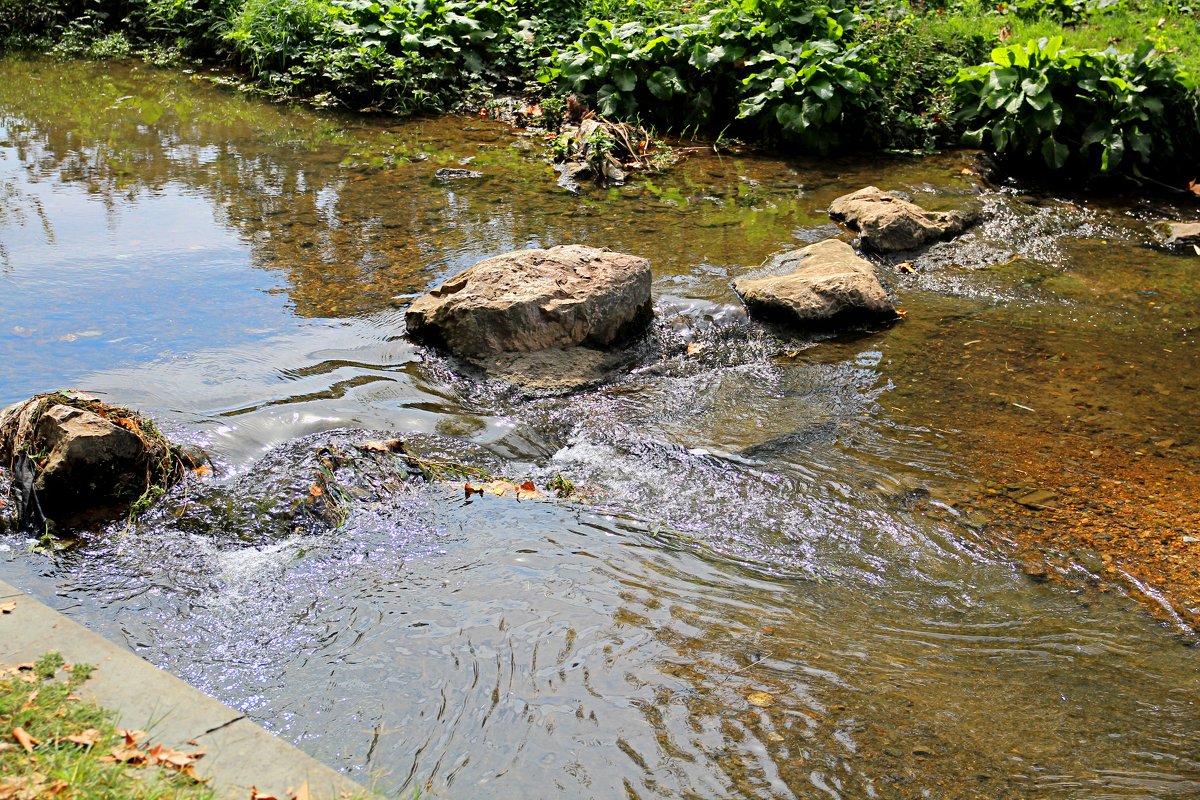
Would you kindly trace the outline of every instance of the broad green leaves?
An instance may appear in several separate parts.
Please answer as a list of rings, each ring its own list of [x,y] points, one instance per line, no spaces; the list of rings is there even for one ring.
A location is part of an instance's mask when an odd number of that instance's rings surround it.
[[[560,78],[571,90],[591,95],[600,113],[624,116],[639,113],[673,125],[722,125],[739,120],[756,125],[767,138],[795,140],[821,150],[835,143],[846,110],[870,90],[870,64],[856,48],[848,48],[843,37],[861,18],[841,0],[716,0],[692,23],[645,27],[637,23],[616,29],[609,21],[593,20],[571,48],[556,57]],[[729,120],[730,109],[736,109],[736,120]]]
[[[1195,82],[1187,73],[1154,52],[1149,42],[1143,43],[1133,55],[1065,48],[1058,38],[993,49],[991,63],[961,70],[952,81],[959,107],[959,119],[977,126],[966,135],[966,141],[989,146],[997,155],[1014,162],[1036,158],[1055,171],[1066,168],[1106,173],[1146,166],[1177,151],[1177,141],[1188,139],[1187,126],[1195,124],[1195,115],[1172,118],[1163,113],[1166,107],[1196,107]]]

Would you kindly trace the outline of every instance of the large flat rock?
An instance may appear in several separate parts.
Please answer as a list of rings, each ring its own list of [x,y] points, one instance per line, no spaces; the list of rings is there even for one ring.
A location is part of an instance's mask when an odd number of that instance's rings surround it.
[[[504,352],[534,352],[549,348],[582,345],[603,348],[616,344],[645,325],[651,314],[651,274],[649,262],[641,257],[585,246],[571,245],[525,250],[485,259],[450,279],[413,303],[406,313],[407,332],[414,337],[464,356],[480,356]]]
[[[840,239],[829,239],[771,259],[759,272],[734,280],[734,288],[752,316],[795,325],[799,327],[824,329],[867,322],[896,320],[895,309],[870,263]]]
[[[829,207],[830,218],[842,223],[859,235],[863,247],[879,252],[914,250],[932,242],[956,236],[979,220],[978,210],[933,212],[874,187],[870,186],[835,199]]]

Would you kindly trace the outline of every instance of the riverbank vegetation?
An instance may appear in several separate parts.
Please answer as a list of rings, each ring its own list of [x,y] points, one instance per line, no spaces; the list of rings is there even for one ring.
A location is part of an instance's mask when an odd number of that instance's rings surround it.
[[[87,800],[213,800],[215,791],[196,778],[193,765],[199,756],[146,744],[143,731],[119,731],[113,723],[114,714],[75,694],[92,672],[87,665],[66,666],[60,654],[50,652],[35,663],[0,667],[0,798],[7,800],[60,797]]]
[[[481,0],[48,0],[0,0],[0,36],[8,47],[103,58],[136,54],[156,63],[197,61],[235,65],[260,89],[274,96],[401,113],[484,107],[497,94],[544,100],[554,109],[571,93],[601,116],[637,121],[665,132],[736,138],[787,150],[883,149],[928,150],[965,143],[981,145],[1010,170],[1053,170],[1067,174],[1147,176],[1179,188],[1200,175],[1200,46],[1200,12],[1178,0],[1024,0],[995,4],[972,0],[879,0],[851,6],[843,0],[703,0],[681,4],[655,0]]]

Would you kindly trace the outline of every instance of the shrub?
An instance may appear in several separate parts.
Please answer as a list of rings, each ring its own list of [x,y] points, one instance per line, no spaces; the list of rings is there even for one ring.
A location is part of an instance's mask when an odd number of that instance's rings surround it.
[[[870,84],[867,64],[858,50],[845,44],[845,33],[859,21],[859,15],[841,2],[789,2],[785,0],[728,0],[702,11],[695,21],[671,25],[647,25],[638,20],[619,25],[607,20],[591,19],[587,30],[564,52],[558,54],[555,66],[543,74],[544,81],[558,79],[567,90],[591,96],[601,114],[627,117],[639,113],[671,127],[720,127],[741,121],[754,124],[767,139],[798,141],[822,149],[835,143],[845,112],[859,103]]]
[[[331,24],[334,14],[332,7],[324,0],[248,0],[233,16],[224,37],[233,44],[237,52],[257,75],[280,71],[303,59],[304,53],[320,40]]]
[[[1196,159],[1195,150],[1188,151],[1196,139],[1195,83],[1191,76],[1167,59],[1155,53],[1147,41],[1132,54],[1063,48],[1058,37],[994,49],[990,63],[961,70],[953,79],[961,119],[976,127],[967,134],[967,141],[985,146],[1002,160],[1015,167],[1038,159],[1053,170],[1108,173],[1155,168],[1174,155]]]

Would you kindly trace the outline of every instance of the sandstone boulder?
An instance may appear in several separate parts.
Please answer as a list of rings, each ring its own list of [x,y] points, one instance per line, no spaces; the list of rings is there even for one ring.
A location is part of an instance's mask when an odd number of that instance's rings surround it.
[[[639,330],[651,318],[651,270],[646,258],[585,246],[569,245],[519,251],[486,259],[450,279],[413,303],[405,315],[409,335],[464,356],[483,356],[505,352],[532,352],[554,347],[587,346],[602,348],[611,346]]]
[[[737,279],[734,288],[753,316],[810,328],[827,328],[873,321],[894,321],[897,315],[871,264],[842,240],[830,239],[773,258],[757,273]]]
[[[938,240],[950,238],[959,234],[979,220],[979,210],[936,212],[930,212],[913,203],[884,192],[872,185],[838,198],[828,208],[832,219],[845,225],[860,236],[863,247],[882,252],[913,250]]]

